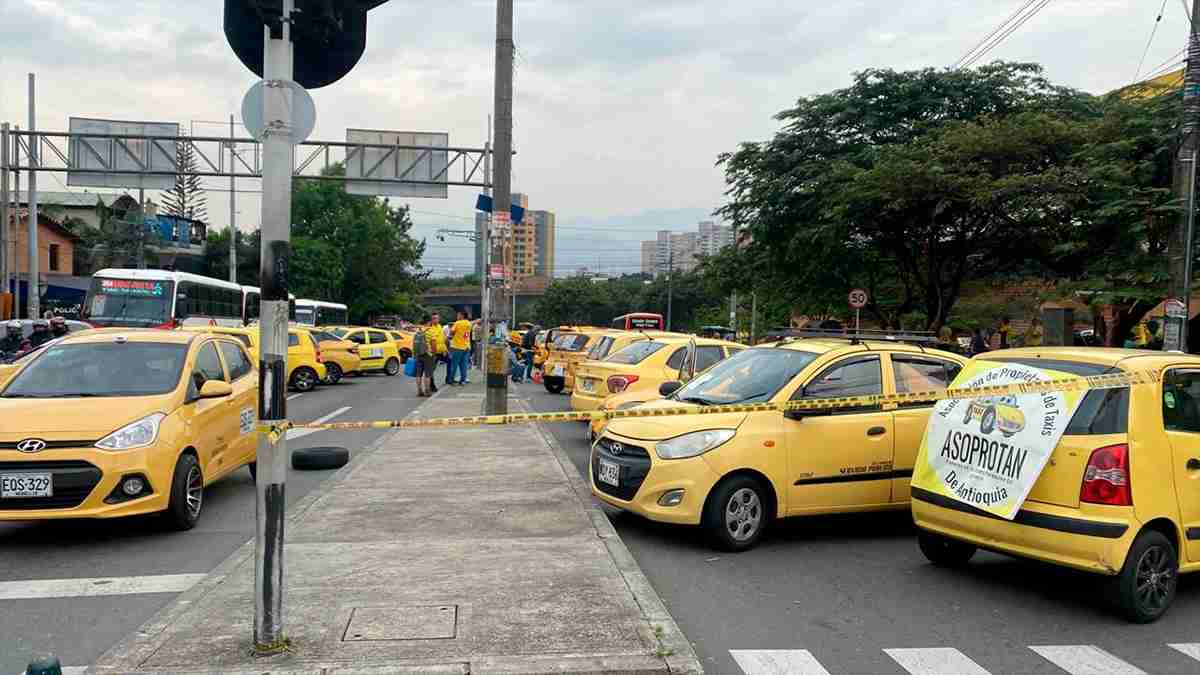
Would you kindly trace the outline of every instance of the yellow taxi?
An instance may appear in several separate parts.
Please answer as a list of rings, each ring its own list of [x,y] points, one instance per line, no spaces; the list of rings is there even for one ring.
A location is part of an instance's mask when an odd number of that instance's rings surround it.
[[[557,394],[565,390],[570,391],[574,381],[576,366],[587,358],[588,351],[609,329],[590,327],[572,327],[558,332],[549,349],[547,357],[542,367],[543,384],[548,392]]]
[[[576,367],[575,385],[571,397],[572,410],[583,411],[598,409],[609,395],[638,392],[645,395],[639,400],[644,401],[659,397],[659,388],[664,382],[682,380],[681,372],[692,372],[691,363],[684,364],[691,344],[696,344],[696,373],[705,370],[728,356],[745,348],[740,344],[712,338],[698,338],[679,334],[659,333],[652,337],[643,335],[641,339],[633,339],[622,349],[601,360],[587,360]]]
[[[932,404],[901,408],[871,405],[834,411],[765,411],[714,415],[616,419],[609,422],[592,450],[590,472],[592,492],[606,503],[659,522],[701,525],[710,543],[724,550],[741,551],[757,544],[770,520],[791,516],[909,508],[909,480]],[[789,401],[795,399],[884,394],[945,388],[966,362],[961,356],[898,342],[849,339],[793,339],[765,346],[742,349],[676,390],[677,383],[663,383],[665,398],[640,405],[647,408]],[[621,353],[644,348],[645,343],[635,343]]]
[[[408,360],[413,354],[413,333],[408,331],[388,330],[387,332],[396,344],[401,363],[402,364]]]
[[[327,375],[322,379],[322,383],[332,385],[336,384],[347,374],[352,374],[358,371],[362,362],[357,344],[348,340],[344,340],[329,332],[319,329],[309,329],[310,334],[316,343]]]
[[[287,361],[289,386],[299,392],[309,392],[327,378],[328,374],[322,352],[309,329],[293,326],[289,328]],[[191,326],[177,329],[185,332],[221,334],[236,339],[242,343],[256,364],[259,359],[259,329],[255,327],[244,328],[216,326]]]
[[[1109,597],[1127,619],[1144,624],[1163,616],[1175,597],[1178,574],[1200,570],[1200,410],[1200,358],[1180,353],[1098,348],[1034,347],[991,352],[976,358],[971,366],[1018,364],[1038,368],[1055,377],[1087,376],[1119,371],[1148,371],[1158,376],[1158,382],[1117,389],[1088,390],[1067,423],[1064,431],[1012,521],[986,512],[950,497],[913,487],[912,509],[921,551],[931,562],[943,566],[965,566],[978,547],[1097,574],[1098,595]],[[969,583],[970,577],[956,576],[956,583]]]
[[[359,355],[362,361],[358,372],[382,372],[390,376],[396,376],[401,372],[402,362],[396,340],[384,329],[357,327],[336,327],[328,331],[340,338],[359,344]]]
[[[75,518],[109,518],[159,512],[173,528],[192,529],[202,514],[205,487],[245,465],[255,469],[258,375],[242,343],[227,335],[182,331],[112,328],[71,335],[37,353],[0,390],[0,450],[0,521]]]

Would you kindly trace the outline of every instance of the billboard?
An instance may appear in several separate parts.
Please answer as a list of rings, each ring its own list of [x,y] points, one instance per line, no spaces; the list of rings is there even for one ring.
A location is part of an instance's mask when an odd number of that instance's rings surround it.
[[[70,140],[68,150],[68,185],[86,187],[132,188],[170,190],[175,184],[177,145],[175,138],[179,136],[179,125],[175,123],[136,122],[70,117],[69,123]],[[163,176],[121,172],[142,172],[146,171],[167,172]],[[127,136],[144,138],[106,138],[101,136]],[[165,141],[145,137],[165,136]],[[102,137],[88,137],[91,133]]]
[[[448,133],[391,131],[347,129],[347,143],[354,144],[395,146],[391,148],[375,148],[353,147],[347,148],[346,163],[346,191],[351,194],[388,196],[437,198],[444,199],[448,197],[447,178],[448,151],[435,149],[448,147]],[[405,148],[400,146],[416,146],[424,149]],[[403,184],[397,181],[417,181]]]

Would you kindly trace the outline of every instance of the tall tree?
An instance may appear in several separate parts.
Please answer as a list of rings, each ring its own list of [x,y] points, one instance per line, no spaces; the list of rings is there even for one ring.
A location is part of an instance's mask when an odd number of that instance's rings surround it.
[[[194,148],[191,143],[181,142],[177,144],[177,167],[179,171],[173,189],[162,194],[165,214],[205,222],[207,221],[206,196],[200,177],[193,173],[197,170],[197,162]],[[186,176],[184,172],[191,174]]]

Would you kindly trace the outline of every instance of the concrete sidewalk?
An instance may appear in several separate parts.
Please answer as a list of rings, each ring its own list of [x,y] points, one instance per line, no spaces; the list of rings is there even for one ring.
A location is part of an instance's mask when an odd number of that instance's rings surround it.
[[[399,431],[370,448],[356,451],[350,464],[290,510],[287,534],[285,624],[293,652],[268,658],[250,656],[253,607],[253,544],[247,544],[135,633],[105,654],[90,672],[101,673],[578,673],[700,673],[701,669],[693,651],[562,451],[535,425]],[[415,414],[425,417],[479,414],[484,387],[475,385],[443,389]]]

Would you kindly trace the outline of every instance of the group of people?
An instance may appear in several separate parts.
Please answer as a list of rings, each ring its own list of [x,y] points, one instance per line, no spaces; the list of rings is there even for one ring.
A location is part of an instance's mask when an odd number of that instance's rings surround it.
[[[52,340],[67,334],[68,327],[64,318],[57,316],[51,316],[43,319],[35,319],[32,323],[32,332],[26,337],[23,332],[23,323],[19,320],[11,320],[6,323],[4,336],[0,341],[0,359],[12,360]]]
[[[414,333],[413,355],[416,360],[414,375],[417,381],[418,396],[427,397],[437,392],[435,377],[437,366],[445,362],[447,366],[444,384],[448,386],[463,386],[469,383],[469,370],[474,360],[481,329],[478,323],[470,321],[464,311],[458,311],[455,322],[442,326],[440,314],[436,312],[423,316],[422,323]]]

